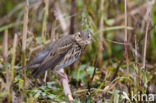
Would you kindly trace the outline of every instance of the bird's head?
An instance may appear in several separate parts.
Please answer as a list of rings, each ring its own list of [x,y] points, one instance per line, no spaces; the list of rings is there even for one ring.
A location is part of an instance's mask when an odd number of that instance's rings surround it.
[[[91,33],[89,30],[85,30],[81,31],[75,34],[74,37],[78,44],[79,43],[81,45],[86,45],[90,44],[92,40]]]

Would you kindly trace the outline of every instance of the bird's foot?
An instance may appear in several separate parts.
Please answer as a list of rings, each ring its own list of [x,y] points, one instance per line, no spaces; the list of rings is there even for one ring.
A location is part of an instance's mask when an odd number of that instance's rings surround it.
[[[61,72],[58,71],[57,73],[62,77],[60,78],[66,79],[68,82],[68,78],[66,74],[67,73]]]

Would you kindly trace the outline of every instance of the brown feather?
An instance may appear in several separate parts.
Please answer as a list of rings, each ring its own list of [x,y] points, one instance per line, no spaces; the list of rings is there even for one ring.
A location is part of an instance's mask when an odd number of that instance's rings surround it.
[[[58,63],[59,65],[59,62],[61,62],[66,54],[67,54],[68,50],[70,50],[72,47],[72,42],[69,41],[71,40],[67,40],[70,38],[66,39],[68,42],[64,42],[66,41],[62,42],[62,44],[61,41],[59,43],[61,43],[60,45],[55,45],[55,48],[51,50],[53,51],[49,52],[48,56],[46,57],[39,67],[39,69],[37,69],[37,70],[33,72],[34,77],[36,77],[40,74],[44,72],[48,69],[50,68],[54,68]],[[56,47],[57,46],[59,47]]]

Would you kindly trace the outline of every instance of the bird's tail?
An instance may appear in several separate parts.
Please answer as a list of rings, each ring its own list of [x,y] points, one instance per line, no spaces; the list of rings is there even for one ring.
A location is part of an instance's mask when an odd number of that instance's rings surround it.
[[[32,65],[32,63],[28,63],[28,64],[16,70],[15,72],[17,72],[26,68]]]
[[[24,69],[28,67],[28,65],[26,65],[16,70],[16,72],[17,72]]]

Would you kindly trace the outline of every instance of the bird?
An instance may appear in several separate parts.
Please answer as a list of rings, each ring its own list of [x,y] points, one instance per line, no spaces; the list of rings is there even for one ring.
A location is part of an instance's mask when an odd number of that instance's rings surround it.
[[[87,30],[83,30],[72,35],[68,35],[64,36],[57,40],[56,40],[48,45],[49,46],[44,47],[28,64],[18,69],[17,71],[19,71],[23,69],[27,68],[36,64],[39,64],[39,67],[32,72],[32,74],[34,77],[38,77],[39,75],[43,73],[47,70],[51,68],[52,69],[60,75],[61,77],[66,78],[63,73],[59,71],[62,68],[64,68],[72,64],[79,59],[80,56],[83,51],[84,51],[88,44],[90,44],[92,40],[91,34],[90,30],[86,29]]]

